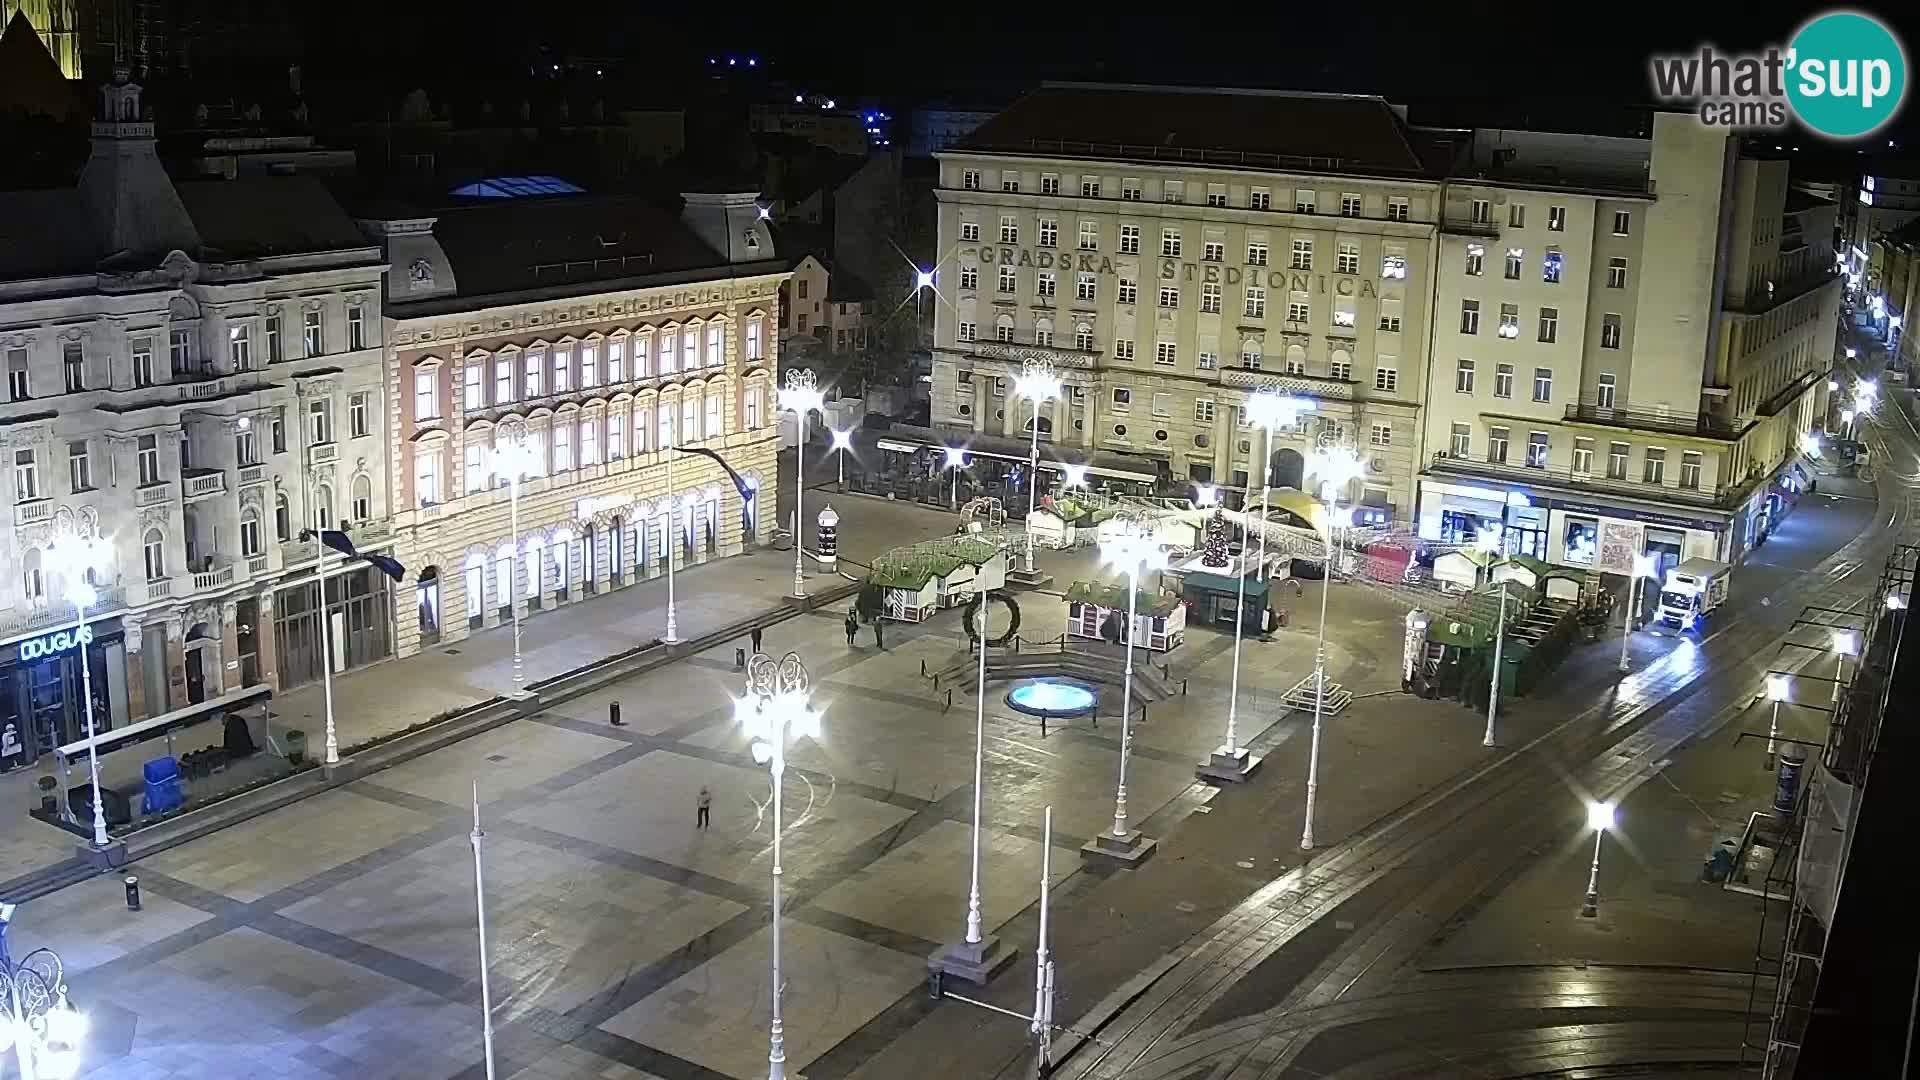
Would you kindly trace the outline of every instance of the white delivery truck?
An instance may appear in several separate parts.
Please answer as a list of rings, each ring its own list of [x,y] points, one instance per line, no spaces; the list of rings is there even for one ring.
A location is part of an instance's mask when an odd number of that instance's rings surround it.
[[[1732,567],[1727,563],[1701,558],[1683,560],[1668,573],[1660,595],[1659,614],[1661,621],[1684,630],[1695,629],[1727,599]]]

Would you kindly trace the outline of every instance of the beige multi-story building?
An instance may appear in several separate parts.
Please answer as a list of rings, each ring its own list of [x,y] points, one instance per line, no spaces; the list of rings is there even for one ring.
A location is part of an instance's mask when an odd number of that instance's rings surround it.
[[[1065,397],[1040,411],[1039,431],[1049,457],[1079,462],[1106,451],[1152,460],[1165,489],[1192,484],[1259,485],[1261,436],[1243,422],[1247,394],[1264,385],[1312,399],[1312,410],[1271,447],[1276,485],[1301,485],[1302,455],[1322,436],[1355,443],[1369,455],[1369,473],[1346,494],[1375,522],[1412,515],[1441,186],[1424,156],[1431,139],[1408,127],[1398,110],[1379,97],[1098,85],[1049,85],[1027,95],[939,155],[939,251],[931,423],[946,438],[1030,435],[1031,407],[1011,394],[1025,358],[1044,356],[1067,382]]]
[[[1552,561],[1624,572],[1640,552],[1668,564],[1692,556],[1736,560],[1766,533],[1807,478],[1795,468],[1803,439],[1822,419],[1841,288],[1833,246],[1835,205],[1789,188],[1786,162],[1748,157],[1729,135],[1676,114],[1656,116],[1651,139],[1612,139],[1492,130],[1476,131],[1451,170],[1441,220],[1432,365],[1425,389],[1425,450],[1418,532],[1430,541],[1471,542],[1489,528],[1505,525],[1508,548]]]
[[[343,527],[368,547],[381,543],[387,511],[380,360],[383,259],[323,189],[305,176],[172,182],[160,165],[140,89],[122,75],[100,94],[91,152],[75,188],[0,195],[0,342],[9,381],[0,412],[0,448],[13,472],[7,528],[0,531],[0,725],[0,755],[30,757],[84,735],[81,656],[87,661],[101,729],[180,710],[257,683],[283,688],[319,677],[322,653],[315,545],[299,537],[307,526]],[[337,666],[359,665],[391,654],[391,615],[381,578],[336,561],[329,589]],[[112,554],[90,570],[98,593],[81,633],[50,544],[65,534],[101,537]]]
[[[788,266],[777,258],[753,194],[690,194],[677,216],[636,198],[580,193],[549,198],[465,200],[429,211],[362,215],[394,267],[386,299],[388,479],[395,494],[395,554],[408,568],[410,593],[397,612],[397,652],[403,656],[530,613],[664,575],[670,556],[676,568],[736,554],[761,532],[756,495],[775,490],[777,431],[772,419],[779,294]],[[509,477],[493,453],[512,444],[528,447],[532,460],[520,488],[516,537]]]

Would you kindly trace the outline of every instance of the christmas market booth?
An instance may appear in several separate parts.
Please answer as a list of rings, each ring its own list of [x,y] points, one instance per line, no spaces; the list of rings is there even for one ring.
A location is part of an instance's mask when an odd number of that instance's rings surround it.
[[[906,622],[921,622],[933,616],[938,610],[964,603],[975,594],[1003,588],[1009,559],[1000,545],[968,536],[952,536],[886,552],[874,562],[867,588],[879,591],[879,616]]]
[[[1074,582],[1067,590],[1067,632],[1072,637],[1123,644],[1127,641],[1126,626],[1129,608],[1128,587],[1123,583],[1109,584]],[[1133,600],[1135,619],[1132,638],[1135,645],[1156,652],[1168,652],[1184,642],[1186,608],[1180,598],[1171,594],[1142,590]]]
[[[1059,550],[1096,542],[1098,524],[1113,515],[1115,511],[1071,498],[1056,498],[1050,495],[1042,498],[1040,504],[1026,525],[1033,535],[1036,546]]]
[[[1198,624],[1232,628],[1237,612],[1242,619],[1242,631],[1253,633],[1269,632],[1273,622],[1268,602],[1270,567],[1276,556],[1269,554],[1263,563],[1257,544],[1251,551],[1229,542],[1233,529],[1218,510],[1206,524],[1199,554],[1169,569],[1178,578],[1181,597],[1191,609]]]

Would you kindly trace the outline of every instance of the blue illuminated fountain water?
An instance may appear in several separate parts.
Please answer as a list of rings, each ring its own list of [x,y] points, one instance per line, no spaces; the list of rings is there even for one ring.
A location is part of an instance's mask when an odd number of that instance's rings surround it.
[[[1088,714],[1094,711],[1098,698],[1097,691],[1089,685],[1075,680],[1055,678],[1041,678],[1019,682],[1008,692],[1006,700],[1009,707],[1028,715],[1052,718],[1074,717]]]

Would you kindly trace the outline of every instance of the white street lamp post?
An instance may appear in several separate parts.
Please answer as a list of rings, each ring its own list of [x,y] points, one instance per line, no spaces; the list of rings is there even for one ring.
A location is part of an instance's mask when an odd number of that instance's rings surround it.
[[[817,388],[814,373],[809,369],[788,370],[784,386],[778,393],[779,408],[795,412],[797,425],[796,452],[796,504],[793,515],[794,573],[793,597],[804,598],[806,594],[802,560],[803,546],[801,541],[805,490],[804,461],[808,415],[811,411],[823,410],[824,396]]]
[[[665,555],[667,566],[667,604],[664,643],[668,645],[678,644],[680,640],[677,631],[677,608],[675,586],[675,554],[684,547],[678,495],[673,491],[672,466],[675,450],[670,435],[668,445],[664,447],[666,492],[664,499],[667,509],[668,523]],[[756,488],[756,514],[758,509]]]
[[[837,484],[844,491],[845,480],[844,465],[845,455],[852,450],[851,430],[832,429],[831,433],[832,443],[832,449],[835,453],[837,468]]]
[[[1062,387],[1061,381],[1054,373],[1053,363],[1045,358],[1031,357],[1023,362],[1022,373],[1015,381],[1016,394],[1029,400],[1032,405],[1032,414],[1028,484],[1029,494],[1025,550],[1026,568],[1031,573],[1035,566],[1035,559],[1031,520],[1035,509],[1039,471],[1038,442],[1041,403],[1058,398]]]
[[[1594,833],[1594,845],[1589,880],[1580,916],[1591,918],[1597,916],[1598,895],[1597,888],[1602,837],[1615,824],[1615,803],[1599,801],[1588,803],[1588,824]]]
[[[1657,568],[1657,562],[1653,556],[1635,554],[1633,568],[1626,591],[1627,601],[1623,622],[1622,644],[1618,670],[1624,674],[1630,670],[1629,647],[1632,624],[1639,605],[1641,582],[1654,574]]]
[[[1000,955],[997,939],[985,939],[982,926],[981,879],[981,849],[984,765],[984,733],[987,645],[987,608],[983,601],[975,628],[979,653],[976,695],[976,727],[972,785],[972,825],[970,845],[969,891],[963,941],[944,946],[930,957],[930,967],[944,974],[956,974],[982,984],[1001,966],[1012,959],[1012,953]]]
[[[1049,949],[1052,807],[1049,803],[1044,812],[1042,847],[1042,868],[1039,889],[1039,922],[1035,958],[1036,977],[1034,1014],[1030,1029],[1036,1040],[1039,1075],[1044,1076],[1051,1067],[1051,1044],[1053,983],[1054,971]]]
[[[1244,561],[1245,531],[1243,527],[1241,562],[1237,576],[1234,634],[1228,713],[1223,743],[1203,767],[1203,774],[1214,779],[1244,780],[1258,765],[1238,742],[1237,727],[1238,682],[1244,619],[1246,572]],[[1267,515],[1271,481],[1272,436],[1275,427],[1292,424],[1301,412],[1312,407],[1310,401],[1263,388],[1249,395],[1246,408],[1249,422],[1261,428],[1264,434],[1262,478],[1259,516],[1256,520],[1259,533],[1259,550],[1254,572],[1265,582],[1266,568]],[[1208,493],[1207,502],[1213,501],[1209,488]]]
[[[1859,645],[1859,634],[1852,630],[1839,630],[1832,633],[1832,648],[1836,655],[1836,664],[1832,695],[1832,702],[1839,703],[1841,696],[1842,680],[1846,659],[1851,656],[1857,656]]]
[[[1125,661],[1123,679],[1122,720],[1119,771],[1114,818],[1109,847],[1132,850],[1138,837],[1128,826],[1126,776],[1131,744],[1131,694],[1133,679],[1133,660],[1137,621],[1137,602],[1142,574],[1149,571],[1164,569],[1167,564],[1167,553],[1157,540],[1150,522],[1128,513],[1119,515],[1109,522],[1110,536],[1100,544],[1102,561],[1124,570],[1128,589],[1128,616],[1125,631]]]
[[[951,470],[952,480],[952,491],[950,497],[950,508],[957,509],[957,484],[959,471],[965,465],[965,452],[963,448],[950,446],[945,448],[945,466]]]
[[[1315,703],[1311,738],[1304,824],[1300,848],[1311,851],[1315,845],[1314,822],[1317,799],[1319,753],[1325,702],[1327,601],[1334,575],[1335,556],[1333,530],[1351,524],[1352,508],[1336,508],[1335,502],[1354,480],[1365,474],[1365,459],[1352,447],[1325,442],[1314,451],[1307,469],[1308,475],[1319,479],[1321,497],[1327,512],[1325,521],[1327,556],[1323,574],[1321,603],[1315,662]]]
[[[47,563],[62,579],[66,597],[75,607],[76,621],[74,634],[82,673],[83,708],[87,734],[93,823],[93,844],[96,849],[105,849],[110,843],[101,790],[93,699],[91,688],[91,665],[85,650],[90,636],[87,632],[86,609],[98,600],[97,590],[90,579],[93,572],[110,570],[112,562],[112,546],[95,532],[87,536],[75,530],[62,532],[46,549]]]
[[[487,934],[482,852],[482,844],[486,834],[481,829],[477,779],[473,785],[473,825],[469,840],[473,851],[477,926],[479,941],[479,975],[483,1020],[483,1040],[486,1080],[494,1080],[496,1067],[494,1049],[494,1032],[491,1003],[489,950]]]
[[[736,721],[750,739],[755,762],[769,766],[772,784],[771,949],[771,1006],[768,1080],[784,1080],[786,1075],[782,1012],[781,937],[783,786],[786,746],[789,737],[819,738],[821,714],[809,705],[810,675],[797,653],[790,652],[777,661],[763,652],[754,654],[747,663],[746,694],[736,701]]]
[[[1770,772],[1774,769],[1777,751],[1776,741],[1778,730],[1778,721],[1781,702],[1789,700],[1790,682],[1788,675],[1777,673],[1772,673],[1767,676],[1764,692],[1771,703],[1771,713],[1766,751],[1765,768]]]
[[[508,585],[513,633],[513,661],[512,670],[513,692],[516,697],[524,693],[524,668],[522,648],[522,605],[524,589],[513,587],[523,570],[524,556],[522,552],[518,509],[521,484],[524,478],[539,475],[541,470],[540,456],[529,439],[524,425],[517,425],[507,435],[504,443],[497,438],[491,454],[491,473],[509,480],[510,526],[513,555]],[[529,583],[536,592],[539,584],[535,579]]]
[[[1490,684],[1490,694],[1483,743],[1483,747],[1496,747],[1495,723],[1502,659],[1502,649],[1505,632],[1509,578],[1503,578],[1500,583],[1499,599],[1500,605],[1494,639],[1493,668]]]

